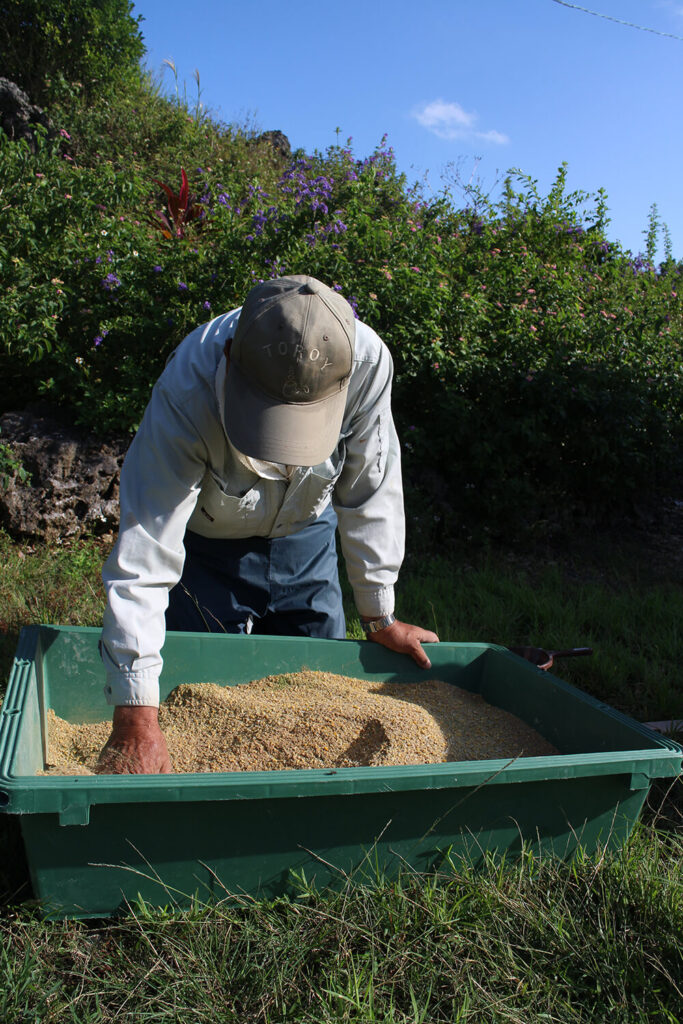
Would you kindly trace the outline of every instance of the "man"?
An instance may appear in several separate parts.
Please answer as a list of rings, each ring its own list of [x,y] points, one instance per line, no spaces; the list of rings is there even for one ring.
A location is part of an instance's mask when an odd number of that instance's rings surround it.
[[[176,349],[155,386],[143,420],[126,457],[121,475],[119,539],[103,570],[107,601],[100,647],[107,674],[106,698],[114,707],[112,732],[99,760],[101,772],[155,773],[172,771],[157,712],[165,628],[344,638],[345,626],[336,562],[335,529],[338,524],[341,546],[359,614],[368,638],[431,667],[421,643],[439,641],[435,633],[395,620],[393,587],[404,555],[404,520],[399,448],[390,408],[392,364],[388,348],[371,328],[355,320],[350,306],[337,292],[311,277],[291,276],[265,282],[252,289],[243,306],[196,329]]]

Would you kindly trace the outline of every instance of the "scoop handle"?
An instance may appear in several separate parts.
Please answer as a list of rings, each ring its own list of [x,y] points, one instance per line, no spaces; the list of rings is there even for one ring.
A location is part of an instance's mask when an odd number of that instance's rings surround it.
[[[576,648],[559,650],[549,650],[548,653],[550,657],[554,658],[563,657],[578,656],[591,655],[593,652],[592,648],[588,647],[580,647]]]

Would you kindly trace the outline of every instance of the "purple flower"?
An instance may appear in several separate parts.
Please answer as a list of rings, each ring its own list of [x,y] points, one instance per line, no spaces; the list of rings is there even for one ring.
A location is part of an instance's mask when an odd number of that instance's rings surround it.
[[[156,265],[152,268],[155,273],[160,273],[162,272],[162,268],[160,265]]]
[[[179,281],[177,287],[179,292],[183,292],[188,290],[188,286],[185,282]]]
[[[115,273],[109,273],[101,280],[101,285],[106,291],[112,292],[118,288],[121,284],[121,282]]]
[[[205,300],[203,304],[203,308],[208,311],[212,310],[211,309],[211,305],[210,301],[206,300]]]
[[[268,219],[268,212],[264,213],[263,211],[259,211],[252,216],[252,222],[254,229],[256,235],[262,235],[264,227]]]

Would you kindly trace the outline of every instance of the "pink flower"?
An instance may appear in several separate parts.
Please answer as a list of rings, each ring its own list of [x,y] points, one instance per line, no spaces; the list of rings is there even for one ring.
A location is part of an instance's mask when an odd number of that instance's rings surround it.
[[[69,140],[72,138],[71,137],[68,132],[64,129],[60,129],[59,134],[64,138]]]

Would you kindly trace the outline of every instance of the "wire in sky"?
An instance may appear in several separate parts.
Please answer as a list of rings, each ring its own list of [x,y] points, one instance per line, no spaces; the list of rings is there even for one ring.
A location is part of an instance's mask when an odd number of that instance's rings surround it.
[[[608,15],[588,9],[573,3],[566,2],[566,0],[554,0],[552,1],[568,8],[576,10],[623,25],[681,41],[683,41],[683,37],[636,24]]]

